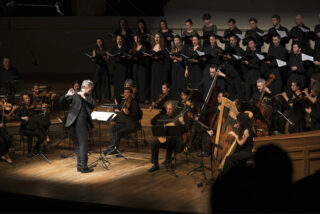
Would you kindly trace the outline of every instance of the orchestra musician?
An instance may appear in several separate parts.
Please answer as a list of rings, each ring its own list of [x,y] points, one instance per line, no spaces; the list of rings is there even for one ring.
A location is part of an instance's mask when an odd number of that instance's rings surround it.
[[[151,163],[154,165],[147,171],[149,172],[153,172],[160,169],[159,162],[159,149],[164,146],[166,149],[166,156],[165,161],[164,163],[166,167],[170,167],[171,166],[172,156],[173,151],[179,152],[181,151],[183,147],[182,142],[182,138],[180,137],[166,137],[166,139],[165,143],[160,143],[159,139],[156,139],[151,145]],[[169,100],[165,102],[164,106],[166,110],[166,113],[161,115],[159,119],[155,125],[162,125],[165,123],[159,120],[170,120],[174,121],[174,124],[180,126],[180,130],[181,132],[185,132],[185,126],[186,124],[184,119],[183,116],[179,115],[177,111],[177,106],[176,101],[172,100]]]
[[[130,133],[135,131],[139,125],[139,120],[141,119],[142,115],[138,102],[132,97],[132,88],[128,87],[124,89],[123,96],[123,100],[119,104],[118,108],[114,109],[117,115],[115,119],[116,124],[110,127],[109,131],[110,137],[110,144],[106,150],[104,151],[104,155],[108,155],[117,154],[120,144],[120,140],[126,136]]]
[[[320,128],[320,101],[319,97],[320,93],[320,82],[316,81],[312,83],[311,88],[311,93],[315,98],[316,99],[314,104],[310,107],[305,108],[306,113],[311,115],[311,130],[319,130]]]

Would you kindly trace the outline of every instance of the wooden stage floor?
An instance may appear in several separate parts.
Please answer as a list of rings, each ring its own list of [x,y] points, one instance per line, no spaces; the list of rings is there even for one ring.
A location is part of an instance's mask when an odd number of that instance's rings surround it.
[[[177,154],[177,164],[176,175],[172,172],[166,169],[161,164],[161,170],[153,173],[148,173],[147,170],[151,167],[150,160],[150,146],[145,147],[141,145],[138,153],[133,143],[128,145],[124,141],[121,145],[127,160],[113,156],[108,156],[111,163],[109,166],[110,170],[106,171],[100,164],[95,168],[94,172],[87,174],[82,174],[76,171],[76,161],[74,156],[63,159],[60,155],[69,153],[73,151],[67,148],[67,143],[62,144],[57,147],[53,146],[55,142],[47,147],[47,153],[52,164],[49,164],[39,157],[38,157],[26,164],[26,155],[22,155],[18,150],[13,157],[15,162],[12,166],[0,161],[0,191],[14,193],[37,196],[54,199],[69,200],[79,202],[85,202],[132,208],[147,209],[163,211],[200,213],[209,213],[209,187],[203,192],[201,192],[202,188],[196,185],[205,182],[200,172],[195,172],[190,175],[186,175],[190,170],[198,166],[200,159],[196,157],[196,153],[189,155],[189,164],[186,163],[186,156],[183,154]],[[92,152],[89,156],[89,163],[98,158],[98,153]],[[164,161],[165,153],[164,149],[161,149],[160,158],[160,162]],[[210,171],[206,171],[207,177],[210,177]],[[98,151],[98,146],[95,145],[94,151]],[[209,158],[206,158],[206,164],[209,164]],[[104,148],[106,148],[106,142],[104,142]]]

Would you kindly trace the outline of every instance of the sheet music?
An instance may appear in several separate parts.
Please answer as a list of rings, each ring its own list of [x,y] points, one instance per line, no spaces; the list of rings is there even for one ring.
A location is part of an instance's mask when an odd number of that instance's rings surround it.
[[[113,120],[116,116],[116,113],[112,112],[107,112],[97,111],[93,111],[91,114],[92,119],[94,120],[105,121],[105,122]]]
[[[282,38],[287,37],[287,33],[284,31],[277,30],[278,35],[279,33],[280,38]]]
[[[200,56],[204,56],[205,54],[205,52],[203,52],[196,50],[197,54]]]
[[[171,33],[173,37],[177,36],[178,34],[171,32],[173,33]]]
[[[282,67],[287,65],[288,64],[284,61],[277,59],[276,60],[276,61],[278,65],[278,67]]]
[[[181,56],[187,59],[189,58],[189,57],[185,55],[182,53],[181,52]]]
[[[261,33],[256,31],[256,35],[257,33],[261,38],[264,34],[265,33]]]
[[[301,31],[306,33],[307,32],[311,31],[303,27],[300,27]]]
[[[263,55],[256,53],[256,55],[260,60],[264,60],[265,58]]]
[[[238,60],[242,58],[242,56],[237,55],[233,54],[233,58],[234,57]]]
[[[90,58],[95,58],[93,56],[88,54],[89,53],[85,53],[83,54]]]
[[[241,40],[243,40],[245,37],[241,34],[237,34],[236,32],[236,36]]]
[[[302,61],[312,61],[313,62],[314,61],[314,57],[307,55],[303,53],[301,54],[302,58]]]

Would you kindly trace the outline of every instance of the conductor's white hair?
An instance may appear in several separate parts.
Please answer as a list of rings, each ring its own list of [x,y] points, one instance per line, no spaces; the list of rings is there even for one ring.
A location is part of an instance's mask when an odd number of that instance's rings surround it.
[[[81,87],[82,89],[88,87],[93,87],[93,82],[90,80],[84,80],[82,83]]]
[[[257,81],[257,83],[262,83],[264,86],[266,84],[266,80],[262,78],[259,78]]]

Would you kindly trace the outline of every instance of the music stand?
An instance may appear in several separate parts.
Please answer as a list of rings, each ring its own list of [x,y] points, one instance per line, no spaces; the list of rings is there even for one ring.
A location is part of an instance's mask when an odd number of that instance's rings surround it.
[[[175,125],[173,126],[163,126],[159,125],[161,126],[152,126],[152,132],[154,137],[181,137],[181,132],[180,127]],[[174,165],[174,170],[173,168],[174,172],[176,168],[176,149],[175,147],[174,158],[175,162]],[[168,120],[163,120],[163,122],[167,121]]]
[[[99,126],[99,151],[100,149],[99,153],[100,153],[98,158],[90,164],[89,163],[89,167],[96,167],[100,160],[101,162],[103,167],[107,170],[109,170],[109,169],[106,163],[111,164],[103,155],[102,148],[101,129],[101,124],[102,122],[106,122],[108,124],[112,121],[115,116],[115,114],[110,112],[103,112],[94,111],[91,115],[93,120],[98,122]]]

